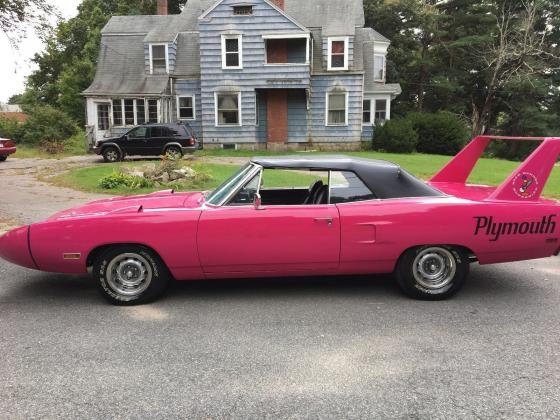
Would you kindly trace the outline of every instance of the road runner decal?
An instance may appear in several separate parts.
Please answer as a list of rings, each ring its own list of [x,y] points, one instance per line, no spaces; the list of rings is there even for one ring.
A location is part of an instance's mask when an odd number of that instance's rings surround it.
[[[526,199],[534,197],[538,189],[539,184],[537,178],[534,174],[528,172],[524,172],[519,174],[514,178],[513,185],[515,194],[521,198],[525,198]]]
[[[556,230],[556,215],[552,215],[548,216],[544,216],[540,221],[526,222],[495,222],[493,216],[488,217],[484,216],[478,217],[474,217],[476,224],[474,235],[476,236],[483,234],[490,237],[489,241],[493,242],[498,241],[501,236],[508,235],[534,235],[553,234]]]

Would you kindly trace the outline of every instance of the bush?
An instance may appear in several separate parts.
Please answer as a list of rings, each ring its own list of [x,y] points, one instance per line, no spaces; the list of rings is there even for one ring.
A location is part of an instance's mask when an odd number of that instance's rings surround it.
[[[43,141],[56,142],[62,142],[73,136],[78,132],[78,128],[71,118],[61,111],[49,106],[36,106],[30,113],[29,119],[23,125],[23,142],[33,145],[37,145]]]
[[[137,189],[144,188],[149,188],[153,186],[153,183],[148,179],[142,177],[130,175],[125,174],[121,172],[115,172],[100,179],[99,184],[101,188],[110,190],[114,189],[123,188]]]
[[[415,151],[418,141],[418,135],[414,130],[410,120],[401,118],[387,121],[384,125],[379,125],[375,127],[375,131],[373,143],[373,148],[376,150],[381,150],[394,153],[411,153]]]
[[[23,135],[24,131],[24,127],[23,123],[20,123],[15,120],[11,119],[4,118],[0,118],[0,138],[7,138],[19,142],[22,140]]]
[[[410,113],[406,117],[411,123],[418,136],[418,140],[417,151],[421,153],[445,155],[455,155],[464,147],[469,138],[469,133],[465,124],[459,118],[452,114],[447,112],[439,112],[437,113]]]

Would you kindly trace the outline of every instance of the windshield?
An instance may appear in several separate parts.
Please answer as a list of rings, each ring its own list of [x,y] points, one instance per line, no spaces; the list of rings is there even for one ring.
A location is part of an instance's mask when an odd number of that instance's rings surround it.
[[[221,205],[224,200],[233,192],[238,188],[240,183],[255,167],[250,163],[249,163],[244,166],[237,172],[209,195],[206,200],[207,203],[213,205]]]

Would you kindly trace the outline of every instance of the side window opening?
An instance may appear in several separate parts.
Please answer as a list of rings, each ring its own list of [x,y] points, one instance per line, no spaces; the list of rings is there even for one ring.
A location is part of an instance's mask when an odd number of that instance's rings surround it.
[[[332,171],[330,179],[330,204],[336,204],[371,200],[377,198],[376,196],[355,173],[348,171]]]

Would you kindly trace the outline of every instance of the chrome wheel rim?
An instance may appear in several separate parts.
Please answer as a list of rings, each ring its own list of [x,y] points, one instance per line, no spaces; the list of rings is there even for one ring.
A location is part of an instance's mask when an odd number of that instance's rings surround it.
[[[449,285],[452,281],[456,273],[457,268],[455,259],[452,253],[446,249],[437,247],[433,247],[422,250],[416,257],[413,264],[413,275],[418,284],[428,289],[433,290],[441,289]]]
[[[153,274],[151,266],[147,260],[139,254],[133,253],[126,253],[115,257],[109,264],[107,268],[107,282],[110,288],[115,292],[123,296],[130,297],[134,297],[143,293],[149,286],[152,280]]]
[[[117,161],[118,159],[118,152],[115,150],[111,150],[106,153],[106,155],[107,159],[112,162]]]

